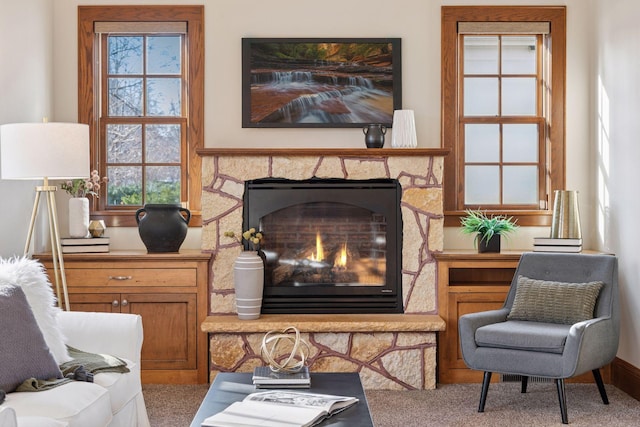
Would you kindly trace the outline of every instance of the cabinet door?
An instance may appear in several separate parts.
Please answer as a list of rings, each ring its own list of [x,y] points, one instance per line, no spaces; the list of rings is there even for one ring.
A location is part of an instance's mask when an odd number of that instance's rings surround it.
[[[122,293],[120,305],[122,312],[138,314],[142,316],[144,335],[142,351],[142,370],[163,370],[196,369],[196,340],[198,324],[196,318],[196,294]]]
[[[95,312],[111,312],[120,313],[120,294],[116,293],[103,293],[99,294],[91,293],[69,293],[70,310],[74,311]]]
[[[446,297],[446,308],[448,315],[446,330],[441,333],[439,340],[439,382],[445,384],[456,383],[481,382],[483,373],[479,371],[474,371],[467,368],[462,357],[458,331],[458,320],[460,316],[469,313],[497,309],[503,307],[508,288],[502,291],[484,292],[451,292]]]

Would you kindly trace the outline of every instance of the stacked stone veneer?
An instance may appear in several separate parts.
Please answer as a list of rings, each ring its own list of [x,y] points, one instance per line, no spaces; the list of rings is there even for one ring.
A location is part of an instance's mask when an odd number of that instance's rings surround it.
[[[397,178],[402,188],[403,248],[402,278],[404,308],[406,314],[435,314],[437,310],[436,263],[432,253],[443,249],[442,156],[390,155],[367,155],[364,149],[362,156],[346,155],[249,155],[221,154],[203,155],[202,232],[202,250],[213,253],[211,273],[211,315],[235,315],[235,306],[232,265],[240,250],[238,243],[223,235],[226,230],[241,231],[244,181],[267,177],[275,177],[299,180],[313,177],[354,179]],[[310,367],[312,371],[360,372],[365,389],[416,389],[435,388],[436,332],[416,332],[395,328],[391,323],[387,326],[366,332],[328,332],[318,327],[318,332],[308,331],[304,335],[312,348]],[[252,371],[255,366],[263,364],[259,356],[259,345],[264,333],[256,331],[237,331],[210,333],[210,367],[212,374],[225,371]]]

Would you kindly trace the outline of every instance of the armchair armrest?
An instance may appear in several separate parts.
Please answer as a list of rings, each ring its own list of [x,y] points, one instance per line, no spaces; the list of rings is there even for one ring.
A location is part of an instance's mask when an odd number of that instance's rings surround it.
[[[599,317],[574,324],[571,328],[565,346],[563,357],[565,364],[563,371],[566,377],[570,377],[599,368],[611,362],[617,353],[619,339],[618,335],[615,331],[614,323],[611,317]]]
[[[497,310],[493,310],[466,314],[460,317],[458,323],[458,330],[461,347],[465,362],[469,365],[469,362],[473,363],[472,355],[477,347],[475,343],[475,333],[478,328],[491,324],[505,322],[510,311],[507,307]]]
[[[57,319],[58,324],[66,340],[67,344],[80,350],[93,353],[104,353],[127,359],[140,365],[141,351],[143,339],[142,317],[134,314],[114,313],[74,312],[63,311],[58,314]]]

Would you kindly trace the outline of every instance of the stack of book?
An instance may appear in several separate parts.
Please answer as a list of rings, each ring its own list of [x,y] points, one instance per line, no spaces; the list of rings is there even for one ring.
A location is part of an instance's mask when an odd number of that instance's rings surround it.
[[[273,372],[269,366],[259,366],[254,369],[252,380],[256,388],[310,388],[310,374],[307,366],[305,366],[298,372],[293,373],[281,372]]]
[[[560,238],[540,237],[536,237],[534,240],[534,251],[539,252],[566,252],[577,253],[582,251],[582,238]]]
[[[62,253],[92,253],[109,252],[109,245],[110,241],[109,237],[93,237],[89,238],[61,238]]]

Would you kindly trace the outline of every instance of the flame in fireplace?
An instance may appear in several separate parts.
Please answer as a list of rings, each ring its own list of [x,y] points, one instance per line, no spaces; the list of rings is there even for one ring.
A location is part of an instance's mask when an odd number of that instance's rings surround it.
[[[335,266],[338,267],[342,268],[346,267],[347,263],[347,245],[348,244],[344,243],[334,263]]]
[[[319,232],[318,232],[316,236],[316,252],[311,254],[311,260],[314,261],[324,261],[325,257],[321,239]]]

